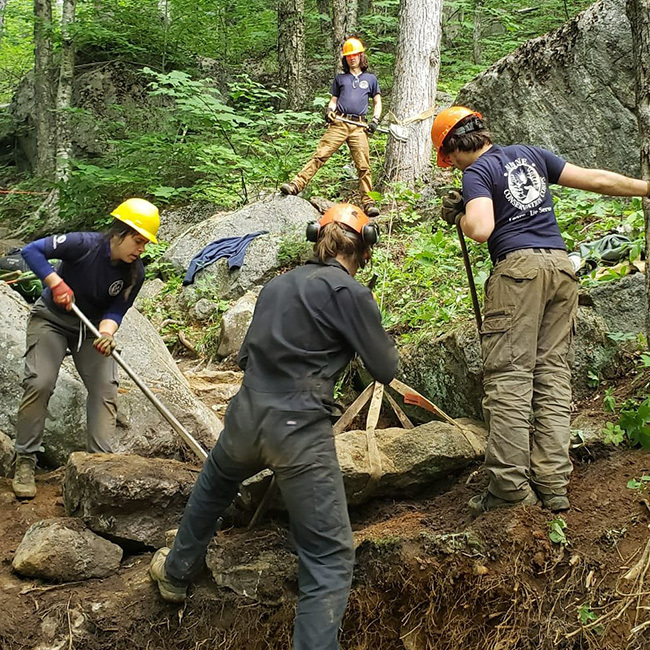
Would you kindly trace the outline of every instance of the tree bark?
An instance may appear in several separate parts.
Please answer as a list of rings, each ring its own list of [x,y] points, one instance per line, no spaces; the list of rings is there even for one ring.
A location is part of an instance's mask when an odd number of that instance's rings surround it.
[[[402,0],[400,8],[399,29],[392,100],[392,112],[401,121],[414,117],[434,106],[440,62],[442,0],[432,0],[428,3],[423,3],[419,0]],[[422,177],[430,165],[431,147],[430,131],[433,115],[425,119],[411,122],[409,126],[409,139],[405,142],[399,142],[394,138],[389,138],[386,154],[385,172],[389,180],[400,180],[410,184]]]
[[[358,23],[358,0],[347,0],[346,5],[344,36],[349,37],[356,34]]]
[[[60,69],[56,103],[56,137],[57,149],[55,181],[66,181],[69,173],[72,150],[71,134],[69,124],[69,118],[72,101],[72,90],[74,73],[75,49],[72,27],[75,20],[76,0],[65,0],[62,8],[61,27],[61,33],[62,37]]]
[[[473,43],[473,62],[478,65],[480,65],[482,60],[481,33],[481,20],[483,0],[475,0],[474,11]]]
[[[287,91],[287,108],[294,110],[303,107],[306,93],[306,74],[304,12],[304,0],[278,0],[278,58],[280,83]]]
[[[35,60],[34,71],[35,126],[37,147],[35,174],[44,178],[53,178],[55,164],[55,142],[54,119],[53,113],[55,93],[53,74],[53,49],[51,33],[52,25],[52,7],[51,0],[35,0],[34,5],[35,14],[34,31],[34,56]]]
[[[632,30],[633,51],[636,74],[636,110],[640,140],[640,157],[642,178],[650,181],[650,0],[627,0],[626,11]],[[650,345],[650,198],[644,198],[643,203],[645,221],[646,281],[646,290],[648,303],[646,310],[646,335],[649,348]]]
[[[342,46],[346,36],[345,32],[346,14],[346,5],[345,0],[332,0],[332,47],[334,62],[334,70],[336,74],[342,72],[341,56]]]

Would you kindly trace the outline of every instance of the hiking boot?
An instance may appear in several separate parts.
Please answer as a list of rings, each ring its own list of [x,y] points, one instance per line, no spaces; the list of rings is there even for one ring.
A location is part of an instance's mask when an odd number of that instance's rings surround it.
[[[380,215],[380,211],[374,203],[373,203],[365,205],[364,207],[364,211],[367,216],[373,218],[371,217],[376,217]]]
[[[22,499],[29,499],[34,498],[36,493],[35,474],[36,459],[33,456],[21,455],[16,456],[14,476],[12,483],[12,488],[16,497]]]
[[[489,510],[500,508],[530,505],[535,505],[539,502],[536,494],[532,491],[521,499],[514,501],[502,499],[487,491],[483,493],[473,497],[469,500],[468,505],[471,514],[475,517]]]
[[[169,547],[163,547],[155,552],[152,558],[149,568],[149,574],[152,580],[157,583],[160,594],[165,601],[175,603],[181,603],[187,598],[187,585],[181,586],[172,583],[168,577],[165,570],[165,565],[166,559],[170,551]]]
[[[552,511],[553,512],[562,512],[570,509],[570,501],[566,495],[554,494],[545,494],[539,493],[538,495],[542,502],[543,507]]]
[[[290,183],[285,183],[280,186],[280,192],[286,195],[296,195],[299,193],[299,189],[297,187],[293,182],[288,182]]]

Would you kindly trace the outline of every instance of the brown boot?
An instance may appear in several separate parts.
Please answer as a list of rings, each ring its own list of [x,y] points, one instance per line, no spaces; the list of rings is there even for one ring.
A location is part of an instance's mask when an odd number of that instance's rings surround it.
[[[364,211],[367,216],[371,218],[376,217],[380,215],[380,211],[377,206],[373,203],[369,203],[364,206]]]
[[[36,493],[35,476],[35,470],[36,460],[33,456],[19,455],[16,458],[14,476],[12,483],[12,488],[16,497],[23,499],[29,499],[34,498]]]
[[[281,185],[279,189],[283,194],[288,195],[296,195],[300,192],[297,187],[293,182],[288,182],[290,183],[285,183]]]

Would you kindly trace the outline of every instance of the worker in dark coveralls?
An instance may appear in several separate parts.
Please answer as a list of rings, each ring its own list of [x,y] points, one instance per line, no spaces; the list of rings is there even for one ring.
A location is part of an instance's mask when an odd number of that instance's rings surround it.
[[[159,214],[156,206],[141,198],[129,198],[112,211],[114,222],[107,233],[79,232],[56,235],[34,241],[22,249],[22,254],[29,267],[46,285],[42,295],[33,307],[27,328],[25,362],[24,393],[16,419],[16,465],[12,487],[17,498],[33,498],[36,493],[35,478],[36,454],[41,447],[48,404],[55,386],[60,367],[68,348],[87,391],[87,448],[89,452],[111,452],[117,412],[118,372],[116,363],[110,356],[115,346],[114,335],[144,282],[144,268],[140,257],[150,241],[155,243],[159,224]],[[88,336],[80,321],[70,310],[73,301],[96,326],[100,333],[99,337]],[[51,259],[62,260],[56,270],[50,263]]]
[[[315,259],[270,281],[259,294],[253,318],[239,354],[239,365],[245,372],[242,387],[229,405],[222,434],[206,460],[187,505],[173,547],[157,550],[148,569],[164,600],[180,603],[186,596],[189,580],[202,567],[206,550],[215,533],[218,517],[233,502],[239,483],[267,467],[273,471],[290,517],[290,526],[299,559],[299,592],[293,642],[294,650],[338,650],[337,636],[349,595],[354,561],[354,547],[342,476],[336,455],[331,420],[334,383],[356,352],[374,378],[387,385],[395,377],[398,355],[393,342],[381,325],[380,312],[370,290],[353,279],[358,269],[366,266],[379,232],[360,209],[350,204],[336,204],[319,221],[308,225],[307,237],[315,242]]]
[[[650,182],[604,170],[583,168],[569,163],[546,149],[524,145],[500,146],[494,143],[481,115],[465,106],[453,106],[440,112],[433,123],[432,136],[439,166],[462,170],[462,195],[443,199],[443,218],[451,225],[458,224],[466,235],[479,242],[487,242],[493,267],[485,289],[485,303],[481,337],[483,361],[484,411],[489,430],[485,462],[489,475],[488,489],[468,502],[474,516],[495,508],[534,504],[540,499],[544,507],[556,512],[570,509],[567,488],[572,467],[570,457],[571,347],[578,303],[578,282],[557,222],[549,185],[554,184],[615,196],[650,196]],[[529,434],[531,409],[534,415],[533,436]]]

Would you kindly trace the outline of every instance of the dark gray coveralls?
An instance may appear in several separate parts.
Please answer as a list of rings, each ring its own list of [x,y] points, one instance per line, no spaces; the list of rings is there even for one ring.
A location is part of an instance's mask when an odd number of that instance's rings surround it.
[[[357,352],[372,375],[380,382],[388,384],[396,373],[398,355],[393,342],[381,326],[379,310],[369,289],[355,281],[339,263],[331,259],[325,265],[314,261],[271,280],[260,293],[252,322],[240,351],[239,364],[245,371],[243,386],[230,403],[225,419],[225,428],[204,465],[192,493],[165,567],[169,580],[185,585],[202,565],[205,552],[215,532],[217,519],[235,497],[240,482],[266,467],[273,470],[290,517],[290,526],[299,557],[299,593],[293,643],[294,650],[338,650],[337,635],[348,599],[354,560],[354,547],[342,477],[335,450],[330,416],[335,380]]]

